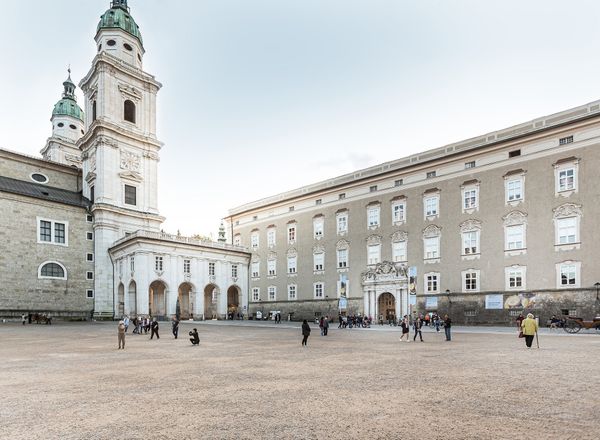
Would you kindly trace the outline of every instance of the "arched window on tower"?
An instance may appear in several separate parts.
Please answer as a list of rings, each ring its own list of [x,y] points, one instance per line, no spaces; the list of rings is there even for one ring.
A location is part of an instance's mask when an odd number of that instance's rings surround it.
[[[97,118],[97,106],[96,101],[95,99],[92,103],[92,121],[95,121]]]
[[[127,121],[134,123],[136,122],[135,111],[136,113],[135,104],[130,100],[126,100],[124,103],[124,119]]]

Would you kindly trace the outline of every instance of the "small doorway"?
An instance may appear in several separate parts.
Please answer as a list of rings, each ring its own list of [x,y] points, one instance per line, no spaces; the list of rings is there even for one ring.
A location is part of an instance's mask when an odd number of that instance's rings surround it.
[[[395,322],[396,318],[395,305],[395,300],[394,296],[390,293],[387,292],[380,295],[378,302],[379,315],[383,317],[383,320],[387,323],[391,323]]]
[[[230,286],[227,291],[228,313],[228,319],[237,319],[240,312],[240,289],[236,286]]]

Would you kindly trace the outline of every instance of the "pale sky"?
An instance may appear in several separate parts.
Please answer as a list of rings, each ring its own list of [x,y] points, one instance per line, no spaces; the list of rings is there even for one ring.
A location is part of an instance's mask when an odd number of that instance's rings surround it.
[[[143,67],[165,85],[158,95],[158,138],[165,143],[159,166],[159,209],[167,218],[164,230],[215,236],[221,219],[229,208],[358,169],[464,139],[600,99],[600,1],[506,0],[496,2],[477,0],[130,0],[131,13],[140,27],[146,51]],[[0,0],[4,19],[0,31],[0,51],[4,60],[0,72],[0,147],[38,156],[51,132],[50,116],[54,103],[60,99],[67,65],[71,63],[73,80],[77,83],[87,72],[96,53],[93,39],[100,15],[109,7],[109,0]],[[80,106],[84,100],[78,89]]]

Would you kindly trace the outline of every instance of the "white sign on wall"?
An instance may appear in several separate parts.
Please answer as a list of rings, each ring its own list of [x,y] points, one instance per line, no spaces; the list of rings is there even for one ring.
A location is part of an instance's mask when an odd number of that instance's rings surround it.
[[[485,308],[488,309],[503,309],[503,295],[501,294],[487,294],[485,300]]]
[[[426,308],[429,309],[436,309],[438,306],[438,298],[436,297],[427,297],[426,300]]]

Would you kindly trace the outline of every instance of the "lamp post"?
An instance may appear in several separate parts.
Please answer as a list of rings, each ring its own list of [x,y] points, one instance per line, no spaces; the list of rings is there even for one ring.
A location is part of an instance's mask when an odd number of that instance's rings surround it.
[[[596,301],[598,301],[600,300],[599,296],[600,290],[600,282],[596,282],[594,285],[594,286],[596,290]]]
[[[448,301],[448,315],[451,315],[451,311],[452,303],[451,293],[449,289],[446,289],[445,293],[446,293]]]

